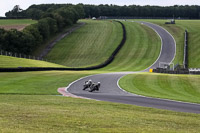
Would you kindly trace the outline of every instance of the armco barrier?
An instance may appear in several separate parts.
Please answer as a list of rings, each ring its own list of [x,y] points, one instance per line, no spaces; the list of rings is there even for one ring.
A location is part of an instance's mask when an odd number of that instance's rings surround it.
[[[189,74],[189,70],[187,69],[182,69],[174,70],[170,70],[163,68],[155,68],[157,69],[153,69],[153,72],[157,73],[161,73],[172,74]]]
[[[48,67],[44,68],[38,67],[27,67],[11,68],[0,68],[0,72],[18,72],[33,71],[43,71],[58,70],[64,71],[67,70],[77,71],[92,70],[99,69],[104,67],[110,64],[114,59],[117,54],[123,46],[125,44],[126,40],[126,29],[123,23],[119,21],[115,21],[121,24],[123,29],[123,36],[122,40],[118,46],[108,59],[103,63],[98,65],[89,67],[81,68],[56,68]]]
[[[185,35],[184,48],[184,54],[183,65],[186,70],[188,67],[188,33],[186,29],[185,31]]]

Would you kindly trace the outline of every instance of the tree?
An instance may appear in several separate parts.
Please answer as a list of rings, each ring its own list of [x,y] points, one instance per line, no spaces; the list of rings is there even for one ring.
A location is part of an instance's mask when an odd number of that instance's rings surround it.
[[[48,24],[48,20],[45,18],[41,19],[38,21],[38,29],[40,33],[40,34],[43,38],[43,40],[45,40],[49,38],[50,34],[50,28]]]
[[[38,24],[32,24],[34,25],[27,26],[23,31],[24,33],[31,34],[34,38],[34,48],[41,44],[42,44],[43,40],[43,38],[40,34],[39,30],[38,29]]]
[[[23,9],[21,9],[19,5],[15,5],[17,6],[13,6],[15,7],[10,11],[5,14],[7,18],[8,17],[16,17],[16,18],[24,16],[22,14]]]
[[[42,15],[45,13],[41,10],[36,8],[30,8],[32,9],[28,9],[26,12],[26,16],[35,20],[38,20],[42,18]]]

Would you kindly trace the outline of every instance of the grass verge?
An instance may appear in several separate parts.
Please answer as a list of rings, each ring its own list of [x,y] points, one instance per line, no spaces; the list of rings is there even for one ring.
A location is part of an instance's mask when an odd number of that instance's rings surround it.
[[[187,133],[198,132],[200,129],[200,123],[199,114],[194,114],[175,112],[155,109],[151,108],[139,107],[131,105],[115,104],[116,103],[103,102],[91,100],[76,99],[57,96],[44,96],[12,95],[0,95],[0,132],[13,132],[17,133],[26,132],[33,133],[38,132],[94,132],[98,133],[107,132],[170,132],[183,132]]]
[[[130,92],[141,95],[152,97],[168,99],[196,103],[200,103],[200,90],[199,85],[200,87],[199,79],[200,81],[200,76],[198,75],[177,75],[159,74],[155,74],[142,73],[138,74],[134,74],[128,75],[121,79],[119,83],[122,88]]]
[[[16,94],[39,95],[55,95],[59,94],[56,90],[60,87],[65,87],[69,84],[75,80],[85,76],[88,75],[96,73],[94,72],[87,72],[83,71],[79,72],[69,71],[46,71],[44,72],[25,72],[17,73],[19,72],[13,73],[0,73],[0,94]]]

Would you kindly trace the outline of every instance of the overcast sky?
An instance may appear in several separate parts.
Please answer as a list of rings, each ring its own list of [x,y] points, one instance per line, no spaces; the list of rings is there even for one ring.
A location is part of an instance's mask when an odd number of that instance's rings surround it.
[[[25,10],[26,9],[31,5],[34,4],[54,3],[69,3],[76,4],[80,3],[87,4],[93,4],[97,5],[102,4],[107,4],[124,5],[153,5],[164,6],[181,5],[200,5],[200,0],[0,0],[0,16],[5,16],[5,12],[6,12],[13,9],[12,8],[16,5],[20,5],[21,8]]]

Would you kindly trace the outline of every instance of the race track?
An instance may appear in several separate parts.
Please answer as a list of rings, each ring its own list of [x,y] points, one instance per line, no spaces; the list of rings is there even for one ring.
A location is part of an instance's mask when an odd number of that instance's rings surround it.
[[[120,78],[128,74],[138,73],[136,72],[119,72],[117,73],[112,73],[93,75],[79,79],[71,84],[66,88],[66,91],[73,94],[77,96],[89,98],[103,101],[107,101],[120,103],[136,105],[140,106],[151,107],[161,109],[171,110],[181,112],[200,113],[200,104],[187,103],[174,101],[170,100],[166,100],[160,99],[141,96],[129,93],[123,90],[118,86],[118,82]],[[160,37],[162,42],[162,46],[161,50],[160,55],[153,65],[143,71],[144,72],[149,70],[149,68],[154,68],[158,66],[159,62],[164,62],[171,63],[173,60],[175,56],[176,49],[175,42],[174,38],[164,29],[157,25],[145,22],[137,22],[146,25],[151,28],[155,30]],[[100,91],[96,91],[92,93],[87,91],[82,90],[84,82],[88,80],[91,79],[97,82],[101,82],[101,84]]]

